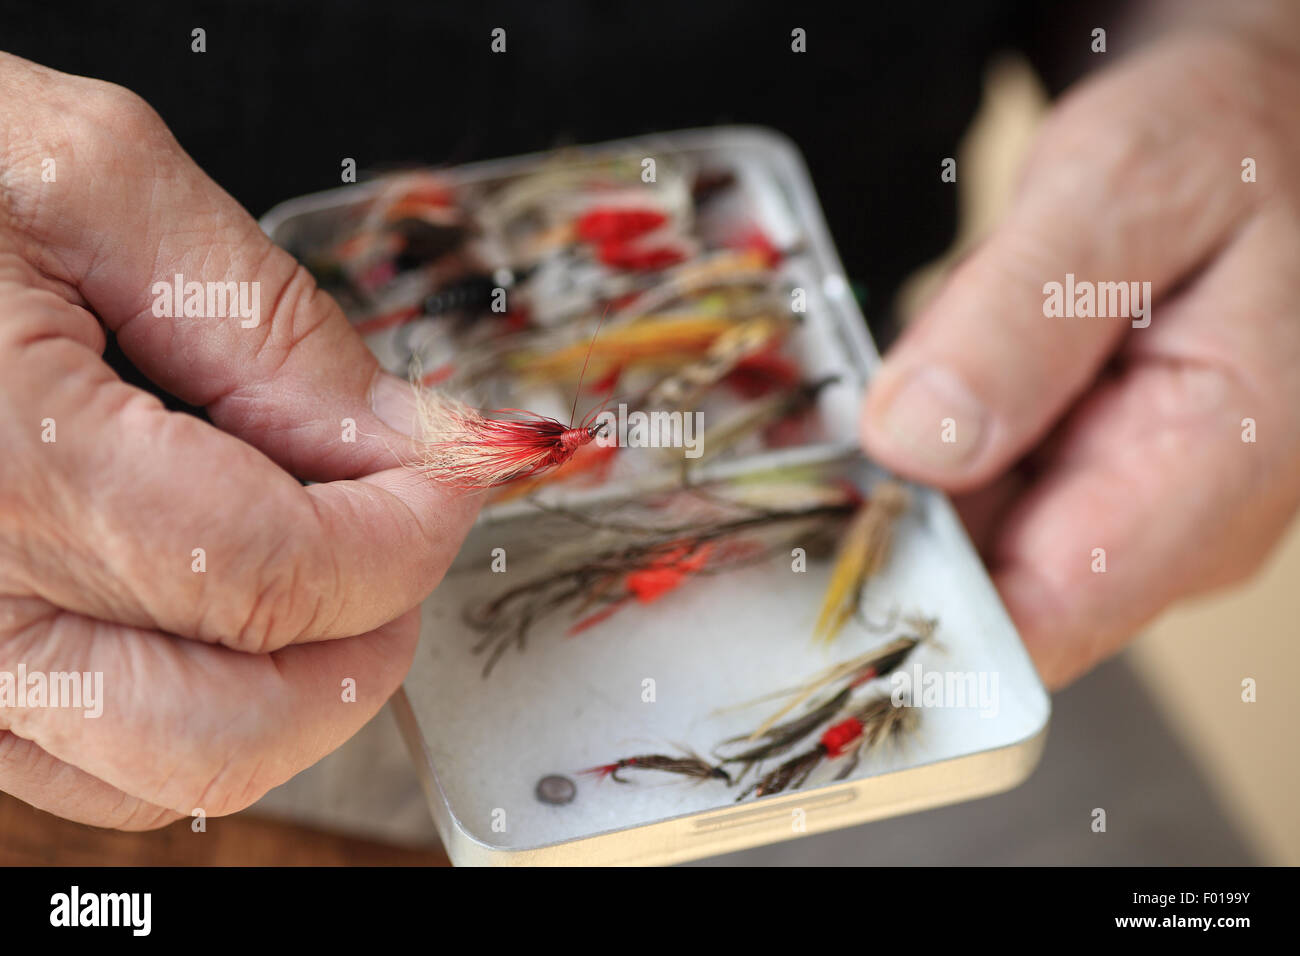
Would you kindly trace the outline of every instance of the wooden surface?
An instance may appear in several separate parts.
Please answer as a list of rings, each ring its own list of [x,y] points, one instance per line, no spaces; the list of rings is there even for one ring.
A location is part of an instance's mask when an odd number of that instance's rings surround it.
[[[127,833],[104,830],[69,822],[37,810],[5,794],[0,794],[0,866],[31,865],[95,866],[100,865],[176,866],[181,865],[253,866],[406,865],[448,866],[448,860],[441,850],[416,850],[349,837],[246,813],[207,821],[207,832],[194,833],[185,819],[158,831]]]

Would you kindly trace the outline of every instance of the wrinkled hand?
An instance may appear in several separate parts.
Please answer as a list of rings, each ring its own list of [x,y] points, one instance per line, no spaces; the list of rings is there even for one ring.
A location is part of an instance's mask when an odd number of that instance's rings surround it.
[[[154,827],[202,809],[209,816],[237,811],[338,746],[376,712],[406,674],[418,636],[417,603],[436,585],[461,542],[477,508],[398,467],[409,449],[409,387],[383,374],[335,304],[287,254],[272,245],[249,216],[192,163],[144,101],[118,87],[60,74],[0,53],[0,550],[0,673],[97,672],[103,675],[102,717],[67,708],[0,706],[0,789],[74,821],[130,829]],[[188,281],[260,282],[261,319],[155,317],[153,284],[178,274]],[[217,427],[163,408],[156,399],[118,379],[101,359],[107,326],[143,373],[185,401],[206,408]],[[347,679],[355,681],[356,703],[344,702]],[[344,441],[347,418],[355,420],[356,441]],[[293,476],[322,482],[304,488]]]
[[[1170,601],[1248,576],[1285,528],[1300,499],[1300,155],[1300,56],[1226,33],[1172,38],[1095,76],[1063,99],[1043,126],[1012,210],[992,236],[961,265],[896,346],[865,401],[864,444],[886,466],[953,491],[1042,675],[1051,686],[1066,683],[1117,649]],[[1134,328],[1129,318],[1046,317],[1044,285],[1065,282],[1069,272],[1079,281],[1149,281],[1155,298],[1148,328]],[[1258,182],[1243,182],[1243,160],[1254,159]]]

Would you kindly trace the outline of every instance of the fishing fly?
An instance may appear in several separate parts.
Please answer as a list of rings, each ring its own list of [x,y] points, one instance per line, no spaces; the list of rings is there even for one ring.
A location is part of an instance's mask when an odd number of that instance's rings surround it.
[[[801,787],[824,761],[832,761],[848,755],[851,760],[836,779],[842,779],[853,772],[862,753],[899,739],[916,728],[919,722],[919,712],[905,702],[896,704],[890,695],[875,699],[838,720],[825,730],[814,747],[787,760],[752,784],[735,799],[739,802],[751,795],[762,797]]]
[[[465,489],[485,489],[536,476],[566,463],[581,449],[596,440],[608,425],[594,424],[599,408],[575,426],[520,410],[502,410],[497,417],[488,417],[465,404],[435,391],[422,392],[417,407],[421,431],[424,436],[423,453],[419,466],[423,472],[436,480]]]
[[[788,751],[844,709],[857,689],[900,668],[929,634],[929,630],[924,634],[904,635],[874,650],[835,667],[827,674],[821,675],[796,691],[794,699],[750,734],[736,736],[725,741],[718,748],[724,750],[742,742],[747,749],[721,758],[724,764],[736,763],[742,765],[737,780],[743,779],[754,766]],[[835,686],[835,690],[801,715],[781,723],[775,722],[827,685]]]
[[[623,771],[631,769],[663,772],[690,777],[698,780],[719,779],[729,786],[732,782],[730,776],[723,768],[713,765],[696,755],[688,754],[680,757],[657,754],[640,755],[624,758],[613,763],[585,769],[581,773],[610,779],[623,785],[632,781],[618,775]]]
[[[572,563],[515,585],[466,609],[465,621],[483,636],[473,650],[487,653],[483,674],[488,675],[510,645],[522,649],[535,624],[567,608],[572,616],[568,632],[572,635],[587,631],[631,605],[655,602],[699,577],[735,571],[762,563],[785,549],[788,543],[827,530],[857,507],[850,491],[838,485],[814,489],[797,507],[760,507],[733,501],[717,502],[686,491],[670,498],[663,510],[679,508],[691,500],[713,509],[708,516],[676,526],[649,527],[619,524],[553,507],[550,512],[598,529],[633,538]]]
[[[567,463],[579,449],[589,445],[608,428],[607,423],[595,423],[602,409],[597,406],[577,425],[572,424],[592,349],[604,318],[603,314],[593,335],[578,381],[569,426],[555,419],[516,409],[500,410],[497,417],[487,417],[466,404],[437,391],[417,388],[417,415],[423,442],[422,471],[436,480],[467,489],[485,489],[536,476]]]
[[[864,506],[856,514],[843,537],[815,630],[818,639],[828,643],[838,635],[848,621],[860,611],[863,592],[867,580],[879,572],[887,560],[892,543],[894,522],[908,507],[909,497],[905,489],[891,481],[883,481],[876,484]]]

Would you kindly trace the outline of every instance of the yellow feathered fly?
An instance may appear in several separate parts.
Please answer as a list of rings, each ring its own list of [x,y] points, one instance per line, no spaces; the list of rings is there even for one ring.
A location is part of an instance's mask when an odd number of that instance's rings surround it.
[[[900,484],[883,480],[873,488],[870,498],[852,518],[839,548],[814,633],[814,639],[829,644],[859,609],[865,583],[883,567],[892,546],[894,522],[909,506],[910,496]]]

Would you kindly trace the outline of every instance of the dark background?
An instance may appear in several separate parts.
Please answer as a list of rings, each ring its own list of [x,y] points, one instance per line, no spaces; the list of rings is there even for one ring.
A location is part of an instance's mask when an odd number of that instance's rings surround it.
[[[142,95],[159,111],[193,159],[256,216],[286,198],[339,185],[341,159],[354,156],[363,172],[394,165],[453,163],[658,131],[731,122],[775,126],[802,148],[847,271],[868,293],[866,306],[878,339],[890,339],[889,303],[906,273],[944,251],[954,230],[956,186],[940,182],[940,160],[951,155],[978,102],[982,70],[994,52],[1011,48],[1025,49],[1055,88],[1067,81],[1105,4],[1017,0],[867,3],[826,6],[733,0],[627,3],[569,0],[460,4],[383,0],[264,0],[85,3],[0,1],[0,48],[57,69],[117,82]],[[791,29],[807,30],[808,53],[791,53]],[[494,27],[507,29],[507,54],[489,51]],[[191,53],[191,30],[207,30],[207,53]]]

